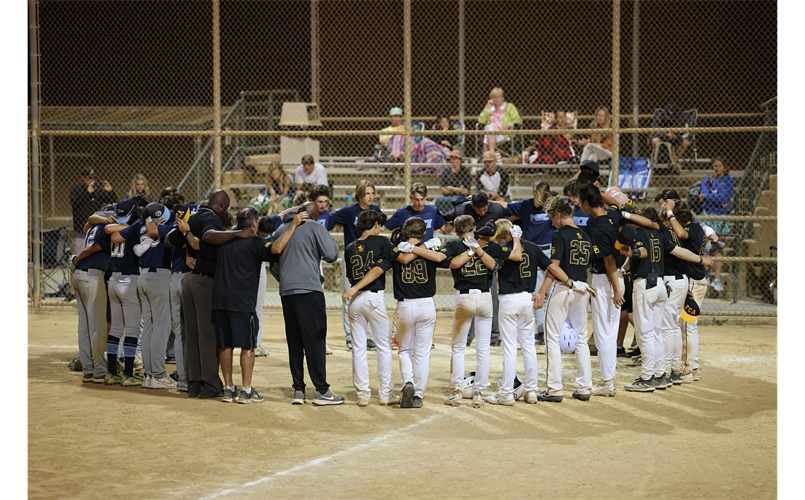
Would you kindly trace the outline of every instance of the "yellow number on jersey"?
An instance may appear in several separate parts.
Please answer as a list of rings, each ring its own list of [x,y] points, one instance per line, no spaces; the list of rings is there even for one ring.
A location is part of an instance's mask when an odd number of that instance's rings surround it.
[[[531,271],[527,270],[529,266],[530,262],[530,258],[528,254],[524,253],[522,255],[522,259],[521,263],[519,267],[520,275],[521,278],[527,278],[531,277]]]
[[[401,278],[403,282],[409,284],[414,283],[423,284],[427,283],[428,279],[427,266],[423,260],[418,259],[402,266],[401,267]]]
[[[571,251],[569,259],[570,264],[575,265],[586,266],[589,264],[590,256],[590,242],[581,240],[572,240],[570,243]]]

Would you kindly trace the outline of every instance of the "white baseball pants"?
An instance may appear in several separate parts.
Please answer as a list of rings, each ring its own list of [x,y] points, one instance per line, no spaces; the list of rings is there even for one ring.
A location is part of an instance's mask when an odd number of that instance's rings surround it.
[[[503,356],[503,385],[498,389],[501,396],[506,397],[513,392],[513,387],[517,366],[517,343],[519,339],[522,352],[525,375],[525,391],[537,391],[538,385],[538,363],[533,333],[534,329],[533,301],[531,293],[525,291],[520,293],[500,295],[500,304],[499,323]]]
[[[689,374],[695,369],[699,369],[699,341],[697,321],[690,323],[686,322],[685,337],[685,354],[683,362],[683,375]],[[707,289],[707,280],[706,278],[699,280],[692,280],[693,284],[692,292],[694,300],[701,308]]]
[[[470,290],[468,294],[460,294],[456,291],[456,306],[454,311],[452,329],[452,341],[451,374],[449,388],[453,391],[460,390],[464,375],[464,357],[470,324],[474,320],[476,336],[476,363],[474,391],[483,393],[488,385],[488,380],[490,365],[490,347],[493,312],[491,293],[478,290]]]
[[[572,328],[577,332],[578,340],[575,352],[577,368],[576,379],[577,389],[580,394],[590,394],[592,387],[591,365],[589,347],[587,343],[587,311],[588,295],[574,292],[566,286],[556,285],[550,300],[547,304],[545,340],[547,356],[547,388],[549,395],[563,395],[561,354],[559,343],[559,336],[565,321],[569,321]]]
[[[366,335],[367,325],[371,325],[373,331],[382,335],[376,335],[377,373],[380,384],[380,397],[385,400],[390,397],[394,386],[392,378],[392,356],[389,333],[389,323],[382,291],[375,292],[369,291],[362,291],[349,301],[348,310],[353,342],[352,356],[353,384],[359,396],[371,397],[371,391],[369,384],[369,372],[367,360]]]
[[[686,299],[688,288],[688,279],[683,275],[682,279],[677,279],[673,276],[665,276],[664,281],[669,293],[663,312],[661,329],[665,352],[665,371],[669,374],[673,372],[682,373],[682,368],[681,364],[682,342],[680,320],[682,308]]]
[[[660,283],[651,289],[646,288],[647,282],[645,278],[636,278],[634,282],[633,301],[634,325],[638,346],[640,348],[642,361],[641,376],[642,380],[650,380],[654,375],[661,376],[664,372],[664,356],[665,351],[660,326],[662,321],[663,307],[667,299],[667,293],[664,286]]]
[[[597,291],[597,296],[592,298],[592,318],[594,333],[594,341],[597,349],[600,366],[601,377],[602,381],[610,381],[614,379],[616,373],[617,359],[617,340],[620,318],[620,307],[615,305],[613,301],[614,290],[606,274],[592,274],[592,285]]]
[[[397,336],[399,347],[399,359],[402,383],[412,382],[415,389],[414,395],[422,398],[427,386],[431,353],[431,347],[436,321],[436,309],[433,297],[409,299],[398,301],[396,316],[398,325]],[[381,348],[378,343],[378,354]],[[376,343],[379,336],[375,335]],[[353,353],[355,346],[353,341]]]
[[[352,286],[347,277],[347,269],[346,260],[343,251],[340,261],[342,293],[348,291]],[[351,331],[351,327],[349,318],[348,305],[342,302],[342,321],[345,333],[345,337],[346,341],[352,341]],[[372,328],[371,331],[366,332],[367,338],[372,339],[374,330]]]

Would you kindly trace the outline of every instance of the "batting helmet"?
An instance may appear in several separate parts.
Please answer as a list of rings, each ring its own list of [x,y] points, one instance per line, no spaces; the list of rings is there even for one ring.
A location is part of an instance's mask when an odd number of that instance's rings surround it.
[[[560,333],[559,343],[561,353],[566,354],[570,354],[575,351],[578,341],[577,332],[573,329],[568,321],[566,321]]]
[[[522,379],[516,373],[513,385],[514,394],[515,400],[519,399],[524,395],[525,389]],[[502,379],[498,381],[498,386],[499,388],[504,384]]]
[[[462,397],[466,399],[472,399],[474,392],[474,380],[475,372],[471,372],[465,375],[461,387]]]

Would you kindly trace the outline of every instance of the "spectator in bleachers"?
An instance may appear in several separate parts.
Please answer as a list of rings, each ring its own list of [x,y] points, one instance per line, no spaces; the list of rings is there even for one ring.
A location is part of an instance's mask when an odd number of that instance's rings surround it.
[[[289,206],[295,192],[294,182],[292,178],[281,166],[278,162],[273,162],[267,175],[267,187],[265,196],[270,206],[269,211],[269,215],[277,214]]]
[[[547,164],[557,164],[566,163],[572,160],[573,152],[570,146],[570,142],[573,138],[573,133],[564,134],[546,135],[540,139],[538,146],[539,157],[536,163]],[[549,128],[549,130],[572,130],[573,126],[568,123],[567,116],[564,110],[558,110],[554,112],[554,123]]]
[[[578,143],[583,149],[580,162],[591,160],[596,162],[604,160],[608,160],[612,158],[612,134],[595,133],[586,138],[579,139]],[[608,109],[601,105],[596,111],[595,116],[589,126],[592,129],[602,129],[611,128],[611,118]]]
[[[661,132],[656,134],[652,134],[650,137],[652,148],[656,148],[661,142],[667,142],[674,146],[677,158],[681,158],[687,148],[690,144],[690,137],[687,133],[680,135],[674,132]],[[683,127],[686,125],[682,118],[682,110],[675,103],[668,103],[665,108],[665,112],[662,119],[657,123],[656,127]]]
[[[490,98],[478,118],[478,123],[485,125],[484,131],[503,132],[509,130],[515,124],[522,124],[522,119],[516,108],[512,103],[504,101],[504,94],[502,88],[496,87],[490,91]],[[484,152],[488,151],[495,152],[497,143],[505,142],[506,138],[501,134],[492,134],[484,136],[483,145]]]
[[[734,190],[734,180],[728,174],[728,169],[722,158],[717,157],[712,160],[714,174],[706,176],[703,181],[699,198],[702,203],[703,215],[728,215],[732,207],[731,201]],[[730,232],[730,225],[729,221],[713,220],[708,222],[723,242],[725,234]],[[714,272],[714,279],[710,286],[721,293],[724,289],[720,279],[722,266],[722,262],[714,262],[713,268]],[[723,255],[723,250],[719,248],[715,252],[716,256]]]
[[[449,156],[451,164],[451,168],[446,170],[441,174],[439,188],[441,196],[435,198],[435,205],[440,212],[446,213],[453,208],[452,201],[455,196],[469,196],[471,187],[471,176],[469,170],[462,165],[462,154],[460,150],[452,150]]]
[[[439,115],[437,119],[434,133],[431,136],[432,140],[438,144],[443,148],[446,148],[445,154],[449,155],[451,150],[458,149],[461,145],[460,136],[454,135],[440,135],[439,131],[449,131],[453,130],[452,124],[449,117],[445,115]]]
[[[390,121],[390,125],[380,131],[386,134],[379,135],[379,140],[380,144],[387,154],[391,161],[400,161],[404,150],[404,135],[404,125],[402,125],[403,113],[401,107],[392,107],[389,114]]]
[[[479,172],[476,181],[476,188],[477,192],[482,192],[486,194],[490,200],[497,201],[511,201],[512,197],[511,189],[509,185],[509,178],[508,173],[505,169],[498,165],[496,156],[493,151],[485,151],[482,157],[485,169]]]
[[[326,171],[323,165],[314,161],[314,158],[310,155],[306,155],[302,157],[301,164],[297,167],[295,175],[296,191],[307,192],[317,185],[321,185],[328,186],[328,180]]]
[[[138,173],[133,176],[130,190],[126,194],[125,198],[134,198],[134,196],[139,195],[143,196],[147,203],[149,203],[157,201],[155,196],[151,193],[147,179],[142,173]]]
[[[71,252],[77,256],[83,249],[85,236],[83,229],[90,215],[100,210],[103,206],[117,202],[117,197],[110,183],[104,180],[98,182],[96,172],[93,167],[83,168],[82,175],[83,184],[78,184],[71,189],[69,197],[72,210],[74,231],[72,241]]]

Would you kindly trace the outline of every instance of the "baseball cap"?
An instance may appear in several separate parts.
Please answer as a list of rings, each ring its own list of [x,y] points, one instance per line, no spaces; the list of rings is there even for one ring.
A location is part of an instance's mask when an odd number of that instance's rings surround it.
[[[620,231],[616,242],[615,243],[615,247],[619,250],[625,246],[630,248],[635,242],[635,236],[636,236],[634,228],[631,225],[627,224],[622,227]]]
[[[175,207],[175,215],[177,219],[180,219],[186,223],[187,223],[191,215],[195,212],[197,208],[194,202],[190,202],[184,205],[180,205]]]
[[[588,160],[581,163],[580,168],[580,174],[578,178],[579,183],[582,184],[588,183],[592,184],[596,182],[599,176],[599,167],[597,163],[590,160]]]
[[[166,206],[158,202],[153,202],[146,205],[146,210],[147,216],[151,217],[155,223],[158,219],[163,218],[166,220],[170,217],[170,213]]]
[[[482,157],[482,161],[495,161],[497,160],[495,152],[491,151],[488,151],[484,152]]]
[[[82,176],[87,177],[97,177],[97,175],[96,170],[92,167],[87,167],[82,170]]]
[[[460,150],[453,149],[448,155],[449,158],[455,157],[460,159],[462,158],[462,154]]]
[[[398,107],[394,107],[390,109],[389,116],[399,115],[403,115],[403,112],[402,108]]]
[[[693,322],[697,320],[699,316],[701,311],[699,306],[692,297],[687,297],[682,309],[681,314],[682,319],[689,323]]]
[[[124,224],[128,222],[132,215],[137,210],[138,206],[137,202],[132,199],[123,199],[118,202],[115,209],[116,213],[118,217],[118,223]]]
[[[494,239],[497,232],[497,227],[494,221],[489,221],[483,226],[475,230],[474,234],[476,238],[481,237],[490,239]]]

